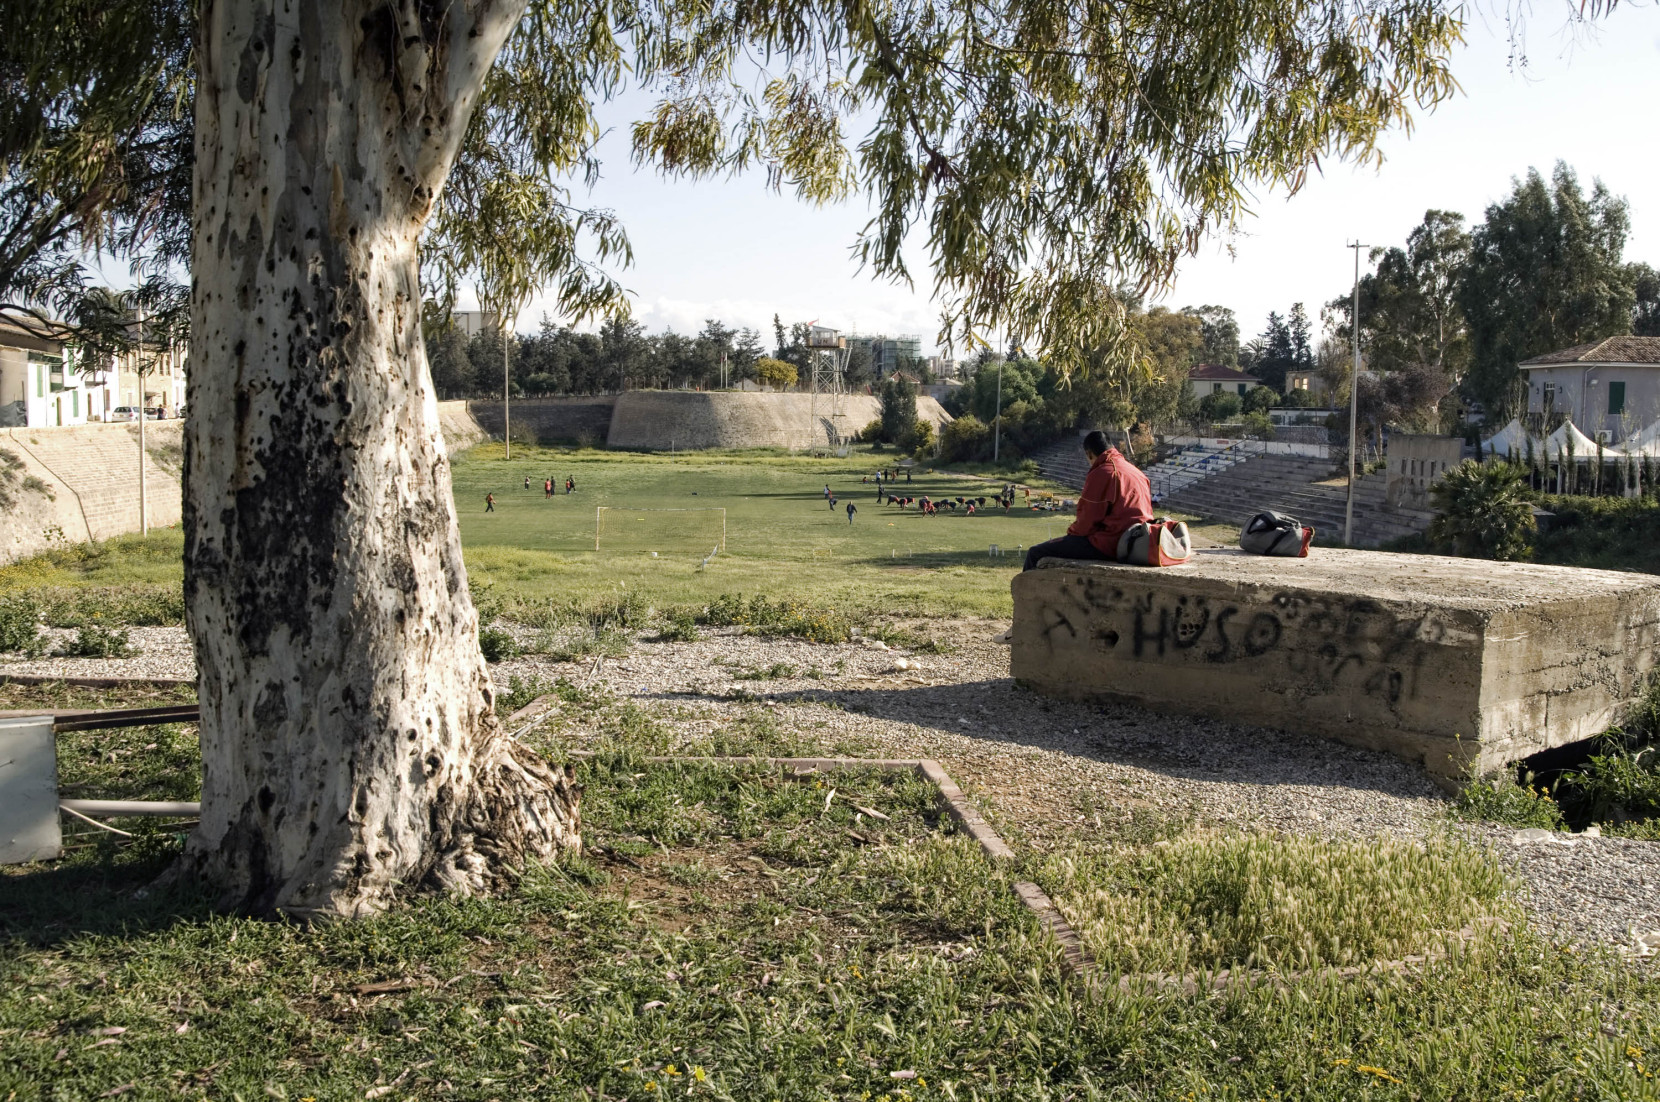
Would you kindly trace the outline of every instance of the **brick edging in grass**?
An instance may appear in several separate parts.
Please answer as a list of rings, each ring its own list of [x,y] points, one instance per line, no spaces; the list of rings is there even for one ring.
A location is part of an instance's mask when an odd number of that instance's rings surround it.
[[[816,772],[847,771],[861,769],[910,770],[936,787],[944,811],[994,860],[1014,860],[1014,851],[996,832],[938,762],[930,759],[887,759],[739,756],[654,756],[644,759],[655,764],[693,763],[710,764],[763,764],[796,771],[798,777]],[[1038,884],[1020,880],[1013,885],[1015,893],[1046,933],[1053,937],[1061,951],[1069,971],[1080,978],[1088,978],[1097,968],[1076,932]],[[572,756],[591,757],[590,752],[578,752]]]
[[[176,687],[196,687],[195,680],[184,679],[131,677],[75,677],[11,673],[0,670],[0,684],[11,683],[26,685],[39,685],[62,684],[76,687],[110,689],[137,686],[165,688]]]

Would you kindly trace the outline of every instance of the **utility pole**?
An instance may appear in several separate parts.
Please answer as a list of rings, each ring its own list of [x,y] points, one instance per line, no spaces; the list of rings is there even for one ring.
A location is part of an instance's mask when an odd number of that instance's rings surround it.
[[[998,462],[1000,453],[1001,393],[1001,384],[1003,372],[1004,360],[1000,360],[998,364],[997,386],[996,391],[994,425],[994,463]]]
[[[1358,333],[1359,310],[1358,289],[1359,269],[1359,248],[1366,247],[1357,241],[1346,246],[1354,249],[1354,277],[1351,316],[1352,346],[1352,368],[1348,460],[1348,480],[1346,498],[1344,543],[1352,546],[1353,513],[1355,489],[1355,456],[1357,445],[1358,382],[1360,366],[1360,349]]]
[[[148,530],[146,471],[145,467],[146,449],[145,422],[148,420],[143,365],[144,310],[141,301],[137,307],[137,357],[135,361],[135,369],[138,382],[139,444],[139,479],[141,526],[141,534],[147,536]]]
[[[501,327],[503,343],[504,391],[504,460],[510,460],[510,383],[509,360],[508,325],[505,309],[501,321]]]

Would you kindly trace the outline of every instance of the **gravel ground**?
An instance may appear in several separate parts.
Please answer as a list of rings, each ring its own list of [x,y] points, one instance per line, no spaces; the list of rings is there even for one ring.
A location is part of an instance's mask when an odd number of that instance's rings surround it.
[[[998,627],[977,621],[932,622],[923,629],[953,646],[947,655],[916,654],[868,640],[833,646],[742,635],[737,629],[706,630],[696,643],[635,642],[627,656],[566,664],[525,656],[495,666],[495,680],[563,677],[646,707],[682,741],[708,735],[760,707],[823,754],[938,759],[1012,844],[1042,848],[1106,829],[1134,814],[1188,818],[1210,824],[1328,835],[1418,834],[1445,822],[1445,802],[1420,769],[1388,756],[1305,736],[1212,720],[1158,715],[1127,705],[1094,705],[1042,699],[1009,679],[1007,649],[989,641]],[[1660,951],[1660,843],[1578,836],[1561,841],[1516,841],[1517,831],[1479,826],[1469,833],[1513,866],[1524,883],[1524,900],[1538,928],[1557,940],[1634,946],[1633,938],[1651,934]],[[110,660],[54,658],[0,663],[0,671],[56,676],[187,678],[194,675],[190,650],[181,628],[133,628],[138,657]],[[565,732],[579,743],[599,735],[578,725]],[[789,676],[743,677],[783,663]]]

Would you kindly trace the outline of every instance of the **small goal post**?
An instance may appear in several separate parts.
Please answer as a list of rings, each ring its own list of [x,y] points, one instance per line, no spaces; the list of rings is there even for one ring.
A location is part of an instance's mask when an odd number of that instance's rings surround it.
[[[597,506],[595,522],[594,549],[598,553],[607,541],[626,550],[653,551],[665,550],[695,553],[700,557],[726,550],[726,509],[722,507],[687,508],[641,508]]]

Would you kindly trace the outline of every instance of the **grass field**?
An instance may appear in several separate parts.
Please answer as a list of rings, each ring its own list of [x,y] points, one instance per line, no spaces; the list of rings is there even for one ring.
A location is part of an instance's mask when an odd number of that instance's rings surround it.
[[[1051,857],[995,865],[940,818],[930,790],[905,773],[797,777],[763,765],[650,764],[662,741],[653,707],[564,683],[559,720],[605,731],[597,756],[578,764],[584,794],[585,856],[529,870],[514,892],[490,899],[416,898],[380,917],[309,927],[219,914],[188,892],[136,892],[165,867],[179,840],[160,827],[123,842],[81,834],[63,862],[0,870],[0,1101],[278,1098],[290,1102],[724,1099],[865,1102],[1043,1100],[1631,1100],[1657,1097],[1651,1064],[1660,1039],[1660,984],[1644,962],[1547,946],[1520,926],[1493,930],[1416,969],[1379,971],[1348,983],[1320,974],[1189,998],[1109,980],[1093,992],[1076,985],[1011,889],[1013,879],[1037,879],[1075,915],[1111,971],[1238,960],[1296,965],[1306,949],[1326,959],[1390,953],[1483,912],[1514,919],[1490,856],[1471,851],[1201,834],[1179,816],[1147,815]],[[63,782],[73,790],[148,799],[191,795],[200,769],[192,730],[174,726],[82,733],[61,745]],[[0,707],[153,705],[184,694],[0,685]],[[760,705],[747,720],[687,751],[732,750],[736,726],[777,723]],[[559,757],[566,737],[557,725],[528,741]]]
[[[968,516],[961,510],[932,517],[875,502],[876,485],[861,481],[895,457],[862,453],[843,459],[749,452],[670,456],[515,447],[512,461],[504,461],[500,444],[486,444],[456,456],[453,467],[460,530],[473,588],[510,612],[515,602],[584,604],[630,594],[655,607],[702,605],[724,595],[788,596],[803,604],[866,616],[1008,615],[1010,576],[1019,569],[1024,548],[1063,533],[1070,516],[1021,508]],[[173,529],[58,550],[0,570],[0,591],[97,588],[122,603],[143,602],[180,586],[182,533]],[[913,497],[992,497],[1002,482],[918,470],[898,491]],[[595,551],[596,509],[609,507],[601,547]],[[550,501],[540,487],[548,476],[562,487]],[[724,550],[702,565],[723,536],[720,515],[724,509]],[[56,624],[76,614],[67,607],[47,619]],[[824,500],[825,485],[839,498],[833,511]],[[161,622],[141,611],[129,622]],[[567,476],[577,483],[573,495],[561,490]],[[858,509],[851,525],[844,509],[849,501]],[[486,512],[485,495],[495,494],[495,511]]]
[[[660,604],[700,603],[726,593],[775,595],[784,592],[811,603],[861,610],[1002,615],[1010,610],[1008,580],[1021,563],[1015,551],[1062,533],[1070,517],[1021,509],[924,517],[916,510],[876,504],[876,485],[860,481],[893,457],[859,454],[843,459],[737,453],[670,457],[516,448],[510,462],[493,443],[464,452],[454,462],[454,483],[462,537],[475,588],[494,585],[527,597],[599,594],[608,586],[631,589]],[[919,472],[897,492],[915,497],[993,496],[1002,486],[998,482]],[[594,548],[596,508],[725,509],[725,550],[700,570],[718,535],[718,521],[708,514],[670,513],[608,514],[599,552]],[[549,476],[561,485],[567,476],[574,477],[578,492],[545,500],[540,483]],[[839,498],[833,511],[824,500],[825,485]],[[496,511],[485,512],[485,494],[495,493]],[[850,525],[844,507],[851,500],[858,510]],[[989,554],[992,544],[1005,551],[1000,559]]]

